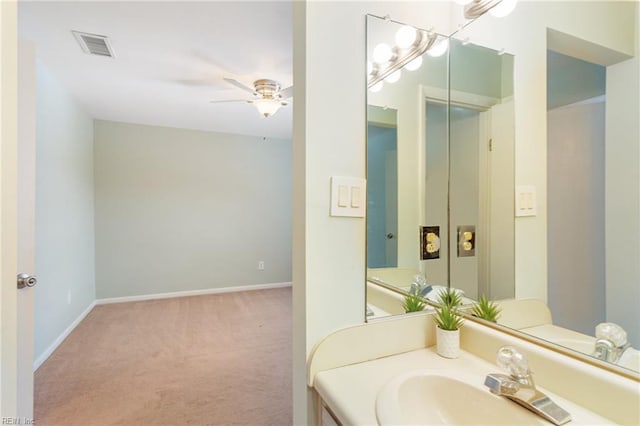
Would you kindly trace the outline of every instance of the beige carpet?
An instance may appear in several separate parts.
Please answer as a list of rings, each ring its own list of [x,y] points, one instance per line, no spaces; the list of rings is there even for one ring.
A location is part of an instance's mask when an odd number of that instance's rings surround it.
[[[287,425],[292,423],[291,288],[276,289],[96,306],[92,311],[35,374],[35,417],[37,425],[224,425]]]

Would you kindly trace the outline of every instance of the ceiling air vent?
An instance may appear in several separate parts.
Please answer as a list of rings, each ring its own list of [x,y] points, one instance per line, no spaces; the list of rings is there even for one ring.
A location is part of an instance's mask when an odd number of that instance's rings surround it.
[[[85,53],[95,55],[107,57],[114,57],[114,55],[107,37],[105,36],[75,31],[71,31]]]

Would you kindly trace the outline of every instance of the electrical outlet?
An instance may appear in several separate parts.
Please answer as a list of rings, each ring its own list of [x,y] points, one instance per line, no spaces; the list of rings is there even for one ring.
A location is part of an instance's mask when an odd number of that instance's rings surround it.
[[[264,270],[265,268],[265,262],[263,261],[259,261],[258,264],[258,270]]]
[[[440,235],[440,226],[424,226],[420,228],[420,238],[421,244],[420,249],[421,255],[420,259],[425,260],[436,259],[440,258],[440,248],[441,244]]]
[[[471,257],[475,256],[476,240],[476,234],[474,225],[467,226],[458,226],[457,230],[458,236],[458,242],[457,253],[458,257]]]

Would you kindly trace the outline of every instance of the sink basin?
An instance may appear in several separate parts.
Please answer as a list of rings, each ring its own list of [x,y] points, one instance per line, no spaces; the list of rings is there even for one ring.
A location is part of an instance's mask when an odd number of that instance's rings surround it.
[[[454,424],[459,425],[497,425],[532,424],[549,425],[546,421],[513,402],[492,394],[483,386],[484,376],[465,375],[461,373],[447,374],[437,370],[420,370],[404,374],[393,379],[381,388],[376,398],[376,414],[379,425],[415,425],[419,424],[440,425]]]

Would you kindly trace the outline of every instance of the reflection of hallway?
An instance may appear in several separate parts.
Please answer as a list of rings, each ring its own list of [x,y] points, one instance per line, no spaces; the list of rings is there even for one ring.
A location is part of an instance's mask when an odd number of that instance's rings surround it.
[[[214,424],[292,424],[291,367],[291,288],[274,289],[97,306],[36,373],[35,417],[38,425],[94,425],[129,424],[167,425],[180,424],[199,425]]]

